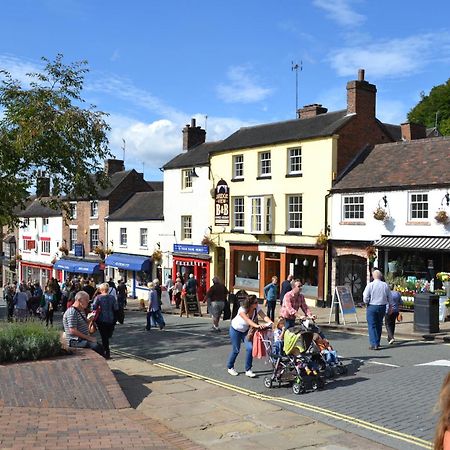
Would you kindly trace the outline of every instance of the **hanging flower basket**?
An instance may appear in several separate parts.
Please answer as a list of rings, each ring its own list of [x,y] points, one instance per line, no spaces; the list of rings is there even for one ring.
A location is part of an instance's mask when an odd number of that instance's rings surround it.
[[[214,246],[214,243],[210,236],[206,235],[202,238],[201,245],[208,246]]]
[[[449,218],[447,212],[444,210],[438,210],[435,216],[436,223],[437,222],[444,225],[448,223],[449,222]]]
[[[316,240],[316,244],[319,246],[324,246],[326,245],[328,240],[328,236],[324,233],[321,231],[317,236]]]
[[[158,262],[162,261],[162,251],[160,250],[154,250],[153,254],[152,252],[152,257],[153,261]]]
[[[59,252],[60,250],[63,254],[68,255],[69,251],[68,247],[64,245],[61,245],[59,248]]]
[[[98,246],[94,248],[94,253],[98,255],[101,259],[105,259],[105,249],[102,247]]]
[[[364,250],[366,250],[366,254],[368,259],[370,262],[374,262],[377,256],[377,252],[375,247],[373,246],[369,246]]]
[[[373,213],[374,220],[375,219],[381,221],[386,221],[388,217],[388,214],[386,210],[379,206],[380,207],[377,207]]]
[[[22,260],[22,255],[20,254],[16,254],[15,259],[16,260]]]
[[[108,248],[105,250],[105,254],[107,255],[111,255],[113,253],[113,249]]]

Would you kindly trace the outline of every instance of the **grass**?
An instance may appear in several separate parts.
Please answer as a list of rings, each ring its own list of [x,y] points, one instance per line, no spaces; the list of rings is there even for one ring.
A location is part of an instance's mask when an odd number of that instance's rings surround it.
[[[40,322],[28,321],[26,322],[7,323],[7,322],[0,323],[0,362],[13,362],[31,360],[36,360],[48,357],[61,355],[63,351],[61,346],[60,333],[59,329],[47,328]]]

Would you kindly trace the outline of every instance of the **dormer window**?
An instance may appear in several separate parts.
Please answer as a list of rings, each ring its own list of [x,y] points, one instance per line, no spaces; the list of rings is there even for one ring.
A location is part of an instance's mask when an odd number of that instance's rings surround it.
[[[192,189],[192,169],[183,169],[181,172],[182,178],[181,183],[182,181],[182,190],[188,190]]]

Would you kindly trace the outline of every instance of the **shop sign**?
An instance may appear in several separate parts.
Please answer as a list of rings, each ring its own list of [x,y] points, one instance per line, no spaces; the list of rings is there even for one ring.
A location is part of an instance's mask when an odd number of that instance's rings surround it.
[[[215,226],[230,226],[229,198],[229,188],[226,182],[222,178],[217,184],[215,190]]]
[[[84,245],[82,244],[74,244],[74,256],[79,257],[84,257]]]
[[[199,245],[177,244],[173,244],[173,252],[177,253],[186,253],[205,254],[209,254],[209,246]]]
[[[259,245],[258,247],[258,251],[262,252],[275,253],[286,253],[286,248],[285,246],[267,245]]]

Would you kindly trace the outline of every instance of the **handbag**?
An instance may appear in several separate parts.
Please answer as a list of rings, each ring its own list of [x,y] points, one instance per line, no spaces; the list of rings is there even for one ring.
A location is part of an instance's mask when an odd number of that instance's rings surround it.
[[[403,320],[403,318],[402,313],[399,312],[396,319],[398,323],[399,322],[402,322]]]
[[[95,317],[92,317],[92,318],[88,320],[88,330],[89,334],[94,334],[97,330],[97,326],[95,321]]]

